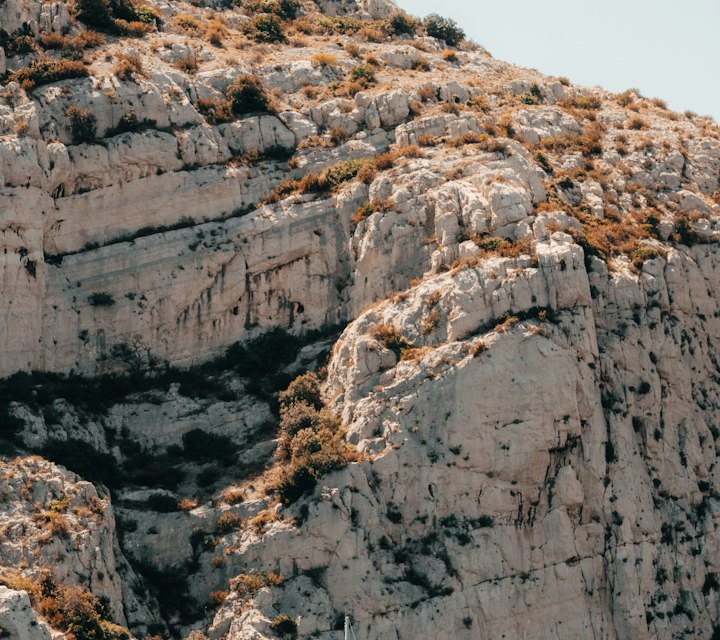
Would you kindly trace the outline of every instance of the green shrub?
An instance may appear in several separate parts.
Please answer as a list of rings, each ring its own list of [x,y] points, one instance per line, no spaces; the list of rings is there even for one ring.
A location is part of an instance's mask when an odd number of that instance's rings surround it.
[[[88,298],[88,302],[93,306],[111,306],[115,304],[115,301],[112,295],[106,292],[98,292],[91,294]]]
[[[10,34],[0,27],[0,45],[4,50],[8,57],[30,53],[36,49],[34,33],[27,22]]]
[[[410,68],[414,70],[423,71],[427,72],[431,70],[431,66],[427,60],[420,58],[416,58],[411,61]]]
[[[312,372],[308,372],[295,378],[286,389],[279,394],[279,401],[281,408],[288,408],[292,405],[298,403],[304,403],[312,407],[317,410],[321,409],[323,405],[322,400],[320,395],[319,380],[316,374]]]
[[[75,7],[78,19],[85,24],[105,32],[129,35],[142,35],[147,32],[148,25],[153,25],[160,20],[159,14],[151,7],[147,5],[136,4],[128,0],[76,0]]]
[[[93,142],[96,137],[96,118],[90,111],[81,108],[75,105],[71,105],[66,111],[65,114],[69,121],[72,140],[74,144],[89,143]],[[112,296],[106,293],[102,294],[99,293],[90,295],[89,301],[94,306],[107,306],[113,304]]]
[[[170,495],[162,493],[155,493],[148,497],[145,505],[151,510],[161,513],[168,513],[175,512],[179,510],[177,499]]]
[[[321,176],[321,181],[325,183],[329,189],[334,189],[343,183],[351,180],[357,176],[361,169],[373,160],[365,158],[363,159],[357,159],[342,161],[326,169]]]
[[[183,434],[182,438],[185,458],[197,462],[205,462],[226,459],[234,456],[236,448],[233,442],[229,437],[203,431],[202,429],[197,428]]]
[[[364,22],[355,17],[349,16],[335,16],[333,17],[324,17],[318,23],[320,28],[327,34],[340,34],[351,35],[362,29]]]
[[[126,132],[132,132],[137,131],[140,127],[140,122],[135,111],[131,109],[124,114],[119,120],[117,129],[119,133]]]
[[[105,640],[130,640],[131,637],[128,631],[124,628],[112,622],[106,621],[100,621],[100,628],[103,634]]]
[[[53,83],[61,80],[86,77],[90,74],[84,62],[76,60],[60,59],[56,60],[52,59],[41,58],[32,62],[30,66],[15,72],[14,77],[26,90],[30,90],[38,86]]]
[[[160,15],[153,7],[146,5],[136,5],[133,7],[136,15],[136,20],[148,24],[155,24],[161,21]]]
[[[270,626],[273,631],[279,634],[295,637],[297,633],[297,624],[295,620],[287,615],[281,614],[274,618]]]
[[[271,13],[264,13],[255,17],[247,31],[248,35],[257,40],[263,42],[283,42],[285,38],[280,18],[276,15]]]
[[[227,97],[230,102],[231,110],[236,114],[245,114],[255,112],[265,112],[269,110],[271,101],[260,81],[258,77],[250,74],[239,74],[227,89]]]
[[[34,36],[20,35],[11,39],[9,43],[9,51],[13,54],[18,54],[18,55],[30,53],[36,49],[35,40]]]
[[[248,5],[248,10],[253,13],[268,14],[274,14],[285,20],[292,20],[296,18],[301,5],[299,0],[257,0]]]
[[[75,6],[78,19],[87,25],[104,30],[109,30],[114,27],[113,16],[110,9],[108,0],[76,0]]]
[[[465,36],[464,31],[458,26],[456,22],[448,18],[441,17],[437,14],[429,14],[423,22],[427,35],[444,41],[448,46],[455,46],[461,42]]]
[[[284,180],[278,185],[273,193],[277,196],[286,196],[292,193],[326,193],[357,177],[363,179],[368,171],[373,175],[375,162],[371,157],[351,160],[341,161],[326,169],[319,175],[312,172],[308,173],[300,180]]]
[[[394,35],[413,34],[417,25],[417,20],[401,12],[396,12],[386,19],[387,31]]]
[[[488,515],[481,515],[474,524],[477,524],[478,528],[491,528],[495,526],[495,521],[493,517]]]
[[[286,19],[290,20],[296,18],[298,11],[301,6],[300,0],[278,0],[278,4],[280,8],[280,15]]]
[[[633,264],[637,269],[641,269],[645,262],[657,258],[660,254],[656,248],[639,245],[632,251],[630,256]]]
[[[351,68],[350,73],[350,81],[371,84],[376,82],[376,78],[373,70],[371,66],[367,64],[360,64]]]

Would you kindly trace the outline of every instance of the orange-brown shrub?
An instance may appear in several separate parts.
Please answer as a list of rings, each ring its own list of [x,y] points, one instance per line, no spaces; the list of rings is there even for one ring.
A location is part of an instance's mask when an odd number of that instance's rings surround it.
[[[79,640],[130,640],[130,635],[127,630],[113,623],[109,620],[105,609],[94,595],[76,586],[66,586],[58,583],[52,572],[44,570],[35,578],[26,578],[16,571],[3,569],[0,575],[0,583],[11,589],[27,591],[33,607],[52,627],[65,633],[67,637]]]
[[[642,130],[647,128],[647,123],[641,118],[637,116],[633,116],[625,124],[626,128],[633,130]]]
[[[204,38],[213,45],[217,47],[221,47],[225,38],[227,37],[228,32],[226,27],[220,20],[209,20],[205,29]]]
[[[241,574],[230,580],[230,588],[242,598],[253,598],[262,588],[276,586],[280,586],[283,582],[283,578],[278,574],[274,572],[264,572],[262,573],[249,573]]]
[[[118,61],[113,67],[112,71],[119,79],[127,81],[135,79],[135,75],[143,75],[143,71],[142,62],[138,54],[133,54],[121,53],[117,55]]]
[[[333,67],[338,64],[338,60],[336,56],[323,52],[315,54],[311,57],[311,61],[313,65],[323,67]]]
[[[190,511],[196,508],[199,504],[199,498],[184,498],[178,502],[178,506],[179,510],[184,511]]]
[[[243,489],[236,485],[230,485],[223,490],[220,495],[223,502],[230,505],[238,504],[244,501],[245,498]]]
[[[419,88],[417,92],[419,97],[422,102],[426,102],[436,99],[436,89],[431,85],[426,85]]]
[[[89,70],[84,62],[77,60],[40,58],[31,62],[30,66],[19,70],[12,75],[13,79],[17,80],[25,90],[30,90],[41,85],[52,83],[62,80],[67,79],[87,77],[89,74]]]
[[[561,106],[584,110],[599,110],[602,106],[602,101],[599,97],[590,95],[592,96],[573,96],[565,99],[560,102]]]
[[[239,514],[231,511],[225,511],[216,519],[215,531],[219,534],[224,535],[238,530],[242,528],[243,520]]]
[[[197,105],[198,110],[210,124],[219,124],[233,121],[235,118],[232,112],[230,101],[226,99],[216,98],[198,98]]]

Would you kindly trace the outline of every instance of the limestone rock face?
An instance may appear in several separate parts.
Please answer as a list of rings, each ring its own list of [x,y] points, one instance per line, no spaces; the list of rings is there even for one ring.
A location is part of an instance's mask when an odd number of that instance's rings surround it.
[[[502,63],[471,42],[455,47],[420,33],[396,33],[384,19],[399,10],[391,0],[303,0],[282,42],[257,42],[255,3],[151,2],[159,17],[146,35],[93,37],[62,2],[0,0],[0,23],[11,39],[0,53],[0,553],[0,568],[32,575],[50,565],[59,579],[103,597],[113,617],[140,638],[166,632],[186,640],[205,634],[213,640],[263,640],[294,619],[299,637],[340,640],[343,615],[351,615],[358,638],[410,640],[600,638],[609,640],[711,638],[720,630],[719,502],[720,129],[706,117],[676,114],[632,91],[615,95]],[[319,369],[327,419],[351,448],[353,462],[312,482],[319,468],[288,477],[278,439],[278,391],[307,369]],[[59,639],[33,614],[25,594],[0,587],[0,637]],[[21,71],[39,57],[84,59],[88,75],[31,85]],[[285,477],[302,484],[303,496],[283,503],[273,491]],[[262,87],[251,107],[227,92],[239,82]]]
[[[718,284],[717,249],[708,247],[648,262],[640,275],[613,275],[596,268],[588,274],[580,249],[559,231],[538,246],[539,265],[508,259],[428,279],[402,299],[380,305],[352,322],[335,348],[326,386],[327,397],[348,426],[348,436],[370,459],[326,478],[307,503],[308,517],[300,527],[279,529],[243,544],[238,551],[245,564],[296,576],[252,606],[230,602],[225,606],[237,613],[223,638],[267,637],[267,622],[280,612],[298,617],[300,629],[318,629],[322,638],[336,638],[331,626],[338,613],[351,614],[360,633],[369,638],[409,637],[476,637],[545,638],[550,627],[561,637],[656,638],[708,636],[718,615],[716,592],[712,588],[719,531],[714,523],[714,437],[709,429],[717,408],[689,390],[703,388],[714,357],[712,347],[698,344],[691,354],[677,328],[680,316],[689,333],[715,333],[717,303],[706,296]],[[419,350],[401,362],[371,335],[379,323],[396,326]],[[419,331],[430,310],[439,309],[440,321],[431,331]],[[323,582],[308,587],[303,580],[317,567],[323,567]],[[493,327],[508,309],[525,320]],[[643,310],[638,323],[630,320],[638,304]],[[531,305],[552,311],[538,314]]]
[[[24,23],[36,24],[41,12],[42,3],[36,0],[9,0],[0,7],[0,22],[8,33],[11,33],[22,27]]]
[[[29,597],[25,591],[15,591],[0,585],[0,628],[6,636],[18,640],[64,640],[65,636],[57,633],[52,636],[49,628],[46,623],[39,621],[30,603]]]
[[[92,484],[63,469],[38,457],[32,457],[0,462],[0,529],[3,533],[0,543],[0,563],[3,567],[33,571],[45,567],[51,568],[59,582],[70,585],[78,585],[98,596],[106,597],[111,617],[124,627],[129,623],[140,627],[157,621],[157,617],[139,603],[130,586],[136,578],[119,549],[115,531],[115,521],[109,498],[100,497]],[[21,621],[13,623],[21,629]],[[0,626],[4,626],[0,612]],[[19,605],[7,604],[12,609]]]

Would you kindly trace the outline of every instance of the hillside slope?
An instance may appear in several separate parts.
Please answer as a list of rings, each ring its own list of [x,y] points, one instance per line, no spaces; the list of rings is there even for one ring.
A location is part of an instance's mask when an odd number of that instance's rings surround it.
[[[358,638],[709,638],[718,633],[720,479],[717,473],[720,310],[720,130],[709,118],[669,111],[661,100],[588,88],[495,60],[481,48],[404,16],[390,0],[141,4],[7,0],[1,5],[0,186],[0,436],[2,447],[0,585],[0,626],[20,635],[41,619],[67,634],[67,611],[39,598],[47,566],[55,569],[54,600],[70,602],[63,589],[81,588],[106,639],[124,636],[107,621],[127,626],[135,636],[248,640],[283,636],[341,638],[343,616],[351,615]]]

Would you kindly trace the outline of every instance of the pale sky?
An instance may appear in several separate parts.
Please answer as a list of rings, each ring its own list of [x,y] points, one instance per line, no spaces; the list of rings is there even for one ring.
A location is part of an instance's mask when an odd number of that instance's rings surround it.
[[[620,92],[632,87],[639,88],[644,96],[664,98],[671,109],[679,111],[691,110],[703,115],[711,115],[720,123],[720,0],[597,0],[591,3],[573,0],[400,0],[399,5],[410,14],[422,17],[431,12],[454,19],[472,40],[482,45],[496,58],[553,75],[566,76],[573,82],[589,86],[599,85],[611,91]]]

